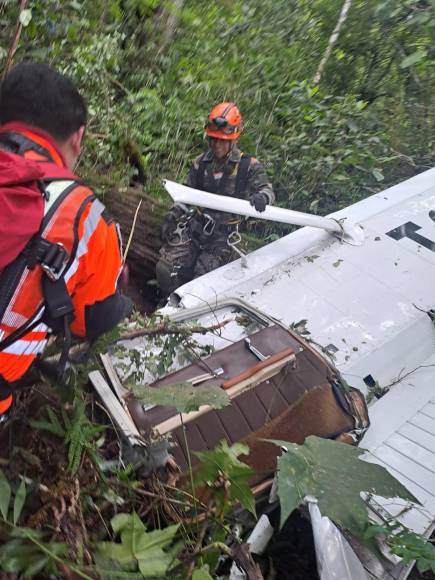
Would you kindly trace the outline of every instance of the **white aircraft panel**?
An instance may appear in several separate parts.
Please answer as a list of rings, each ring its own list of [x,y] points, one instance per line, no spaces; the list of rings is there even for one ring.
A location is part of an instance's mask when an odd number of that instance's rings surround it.
[[[422,428],[418,426],[408,421],[402,425],[398,431],[398,433],[402,435],[411,441],[417,444],[423,448],[429,451],[435,450],[435,435]]]
[[[431,416],[435,407],[434,400],[435,355],[422,363],[422,367],[404,378],[402,382],[392,388],[390,392],[369,408],[371,424],[361,443],[361,447],[369,450],[368,460],[383,465],[415,495],[423,505],[426,512],[420,509],[414,510],[403,521],[418,533],[423,533],[429,529],[435,515],[435,420]],[[383,507],[392,513],[388,507],[388,500],[380,499],[379,501]]]
[[[415,461],[409,458],[405,455],[394,449],[387,444],[383,444],[371,452],[374,457],[379,460],[379,463],[392,468],[429,494],[432,494],[435,489],[435,473],[429,469],[420,465]],[[416,497],[419,499],[417,491]]]
[[[429,434],[435,435],[435,424],[433,419],[426,414],[420,412],[415,415],[409,420],[410,424],[416,426],[425,431]]]
[[[422,411],[423,413],[424,414],[434,419],[435,421],[435,403],[434,401],[430,401],[424,408]]]
[[[399,433],[396,433],[387,439],[386,444],[387,445],[415,462],[421,466],[425,467],[433,473],[435,474],[435,454],[434,450],[428,450]]]

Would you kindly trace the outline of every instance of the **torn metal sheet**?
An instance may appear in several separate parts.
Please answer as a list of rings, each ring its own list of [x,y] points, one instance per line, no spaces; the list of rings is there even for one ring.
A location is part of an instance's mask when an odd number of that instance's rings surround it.
[[[316,498],[308,496],[304,499],[308,505],[313,531],[317,563],[320,580],[369,580],[363,566],[353,550],[345,538],[339,530],[329,518],[321,515]]]

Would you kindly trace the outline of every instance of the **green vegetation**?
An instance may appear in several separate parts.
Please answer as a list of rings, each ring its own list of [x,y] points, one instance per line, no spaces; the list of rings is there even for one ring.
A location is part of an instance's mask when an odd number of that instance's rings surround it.
[[[304,500],[307,495],[318,498],[320,511],[341,526],[349,530],[358,537],[362,538],[368,521],[366,505],[360,495],[363,492],[376,494],[386,497],[398,497],[418,503],[413,495],[381,466],[363,461],[358,458],[364,453],[364,449],[310,435],[302,445],[281,441],[275,441],[276,444],[284,447],[286,451],[278,461],[278,492],[281,503],[281,525],[288,517]]]
[[[0,2],[0,70],[4,70],[10,60],[34,59],[51,63],[72,76],[88,98],[90,117],[85,150],[77,171],[101,192],[115,187],[121,196],[132,182],[140,183],[148,194],[163,198],[162,177],[183,181],[190,161],[203,147],[203,121],[212,105],[223,99],[236,100],[247,122],[240,147],[264,161],[281,206],[324,214],[354,202],[432,166],[435,159],[434,55],[435,0],[353,0],[319,79],[315,78],[342,9],[341,0],[30,0]],[[248,483],[252,471],[238,457],[248,452],[243,445],[220,444],[215,450],[198,454],[200,465],[183,488],[151,478],[145,482],[132,467],[124,443],[97,400],[86,391],[87,372],[99,365],[94,353],[105,350],[113,336],[96,346],[89,362],[80,369],[74,388],[61,390],[42,383],[29,395],[20,395],[7,444],[8,456],[0,461],[0,571],[27,577],[137,578],[150,577],[210,579],[220,554],[240,558],[241,544],[232,527],[234,509],[241,506],[253,514],[254,502]],[[375,491],[406,497],[406,492],[379,467],[361,462],[358,449],[312,438],[303,446],[286,444],[290,451],[280,459],[279,483],[284,520],[308,494],[320,495],[320,511],[365,539],[384,533],[392,550],[407,561],[417,558],[421,570],[434,569],[434,548],[402,528],[369,528],[359,491]],[[227,397],[196,388],[194,400],[187,385],[174,396],[173,387],[153,393],[136,385],[135,389],[148,403],[163,403],[151,396],[165,397],[182,413],[204,405],[225,406]],[[171,367],[176,348],[187,336],[156,333],[155,343],[165,355],[133,360],[125,377],[143,383],[137,370],[144,361],[157,376]],[[275,240],[282,230],[276,225],[262,226],[261,235],[265,240]],[[304,320],[294,325],[307,334]]]
[[[189,162],[203,145],[202,123],[212,104],[223,99],[236,99],[244,115],[247,129],[241,140],[242,148],[257,155],[265,162],[282,206],[325,213],[348,204],[431,166],[434,160],[434,37],[434,0],[354,0],[318,84],[313,80],[341,10],[342,0],[208,1],[204,0],[105,0],[87,1],[29,0],[15,60],[27,58],[49,61],[73,76],[89,98],[91,121],[80,171],[103,189],[114,184],[121,190],[133,179],[141,181],[148,192],[161,196],[161,177],[183,180]],[[0,66],[4,66],[18,15],[17,2],[9,0],[0,7]]]

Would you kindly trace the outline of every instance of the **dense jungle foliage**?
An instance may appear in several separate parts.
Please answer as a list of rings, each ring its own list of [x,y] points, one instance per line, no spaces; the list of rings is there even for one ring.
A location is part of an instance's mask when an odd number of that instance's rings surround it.
[[[22,2],[3,0],[0,6],[0,68],[5,66],[21,4],[23,28],[14,60],[33,59],[50,62],[72,76],[88,97],[91,119],[80,171],[101,188],[116,185],[122,189],[136,177],[149,193],[162,197],[161,178],[184,179],[191,158],[203,148],[203,122],[211,106],[223,99],[236,100],[245,117],[246,129],[240,143],[244,150],[259,157],[265,163],[282,206],[326,214],[434,165],[434,0],[354,0],[318,84],[313,80],[341,10],[342,0],[171,0],[33,0]]]
[[[212,105],[222,100],[236,100],[245,118],[245,131],[240,141],[242,149],[264,161],[280,205],[324,215],[434,166],[435,0],[187,0],[0,0],[0,71],[26,58],[48,62],[70,75],[88,98],[90,120],[78,172],[101,192],[116,188],[122,196],[133,182],[149,194],[170,203],[160,184],[163,177],[183,181],[190,161],[204,147],[203,122]],[[248,452],[244,445],[228,446],[225,442],[200,456],[201,467],[182,490],[172,474],[167,481],[144,480],[99,401],[87,389],[89,371],[102,367],[98,356],[125,328],[99,340],[86,363],[78,367],[68,389],[42,382],[18,395],[11,429],[0,434],[0,578],[153,578],[210,580],[222,555],[231,557],[221,564],[220,578],[227,574],[232,559],[246,566],[248,580],[262,576],[238,536],[234,509],[256,512],[249,484],[251,469],[238,458]],[[294,538],[287,534],[284,551],[277,537],[262,564],[268,578],[284,578],[272,550],[289,557],[282,569],[291,570],[292,578],[317,578],[311,530],[307,521],[293,512]],[[374,534],[383,533],[393,551],[408,562],[417,559],[420,571],[435,570],[435,548],[398,525],[393,530],[371,526],[365,521],[360,540],[369,542]],[[326,485],[326,510],[333,518],[336,499],[329,504],[328,491],[358,507],[361,474],[372,477],[373,467],[358,460],[355,448],[349,448],[352,490],[336,489],[341,477]],[[314,458],[327,475],[331,457],[322,449]],[[330,41],[344,4],[348,9],[335,42]],[[135,316],[138,327],[150,330],[156,321]],[[293,456],[313,454],[309,447],[294,445]],[[270,239],[281,231],[276,224],[263,231]],[[189,410],[204,403],[189,396]],[[296,468],[289,455],[284,464],[293,473]],[[171,401],[183,413],[186,401]],[[199,498],[194,491],[203,485],[207,493]],[[172,353],[174,336],[164,348]],[[311,447],[325,444],[311,440]]]

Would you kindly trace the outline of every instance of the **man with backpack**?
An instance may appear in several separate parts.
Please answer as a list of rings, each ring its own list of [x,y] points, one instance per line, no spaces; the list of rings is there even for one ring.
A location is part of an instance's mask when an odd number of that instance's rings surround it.
[[[184,206],[176,205],[171,208],[162,225],[161,236],[164,243],[160,252],[160,258],[156,268],[156,276],[162,292],[166,295],[182,284],[233,260],[236,254],[233,248],[240,240],[238,229],[241,221],[240,216],[229,213],[210,210],[197,210],[194,214]],[[261,163],[254,157],[242,153],[237,146],[237,142],[243,129],[243,122],[240,112],[234,102],[224,102],[215,106],[211,111],[206,122],[205,131],[209,144],[208,150],[194,160],[191,166],[187,181],[189,187],[220,195],[248,199],[258,212],[265,211],[266,205],[274,203],[274,192]]]
[[[119,232],[104,206],[72,171],[79,157],[87,119],[87,110],[84,100],[70,80],[47,65],[25,62],[14,67],[5,77],[0,88],[0,423],[6,419],[13,401],[13,394],[22,379],[45,348],[49,333],[63,337],[62,353],[58,365],[58,380],[62,379],[72,335],[93,340],[116,325],[131,311],[132,302],[118,291],[118,280],[123,264]]]

